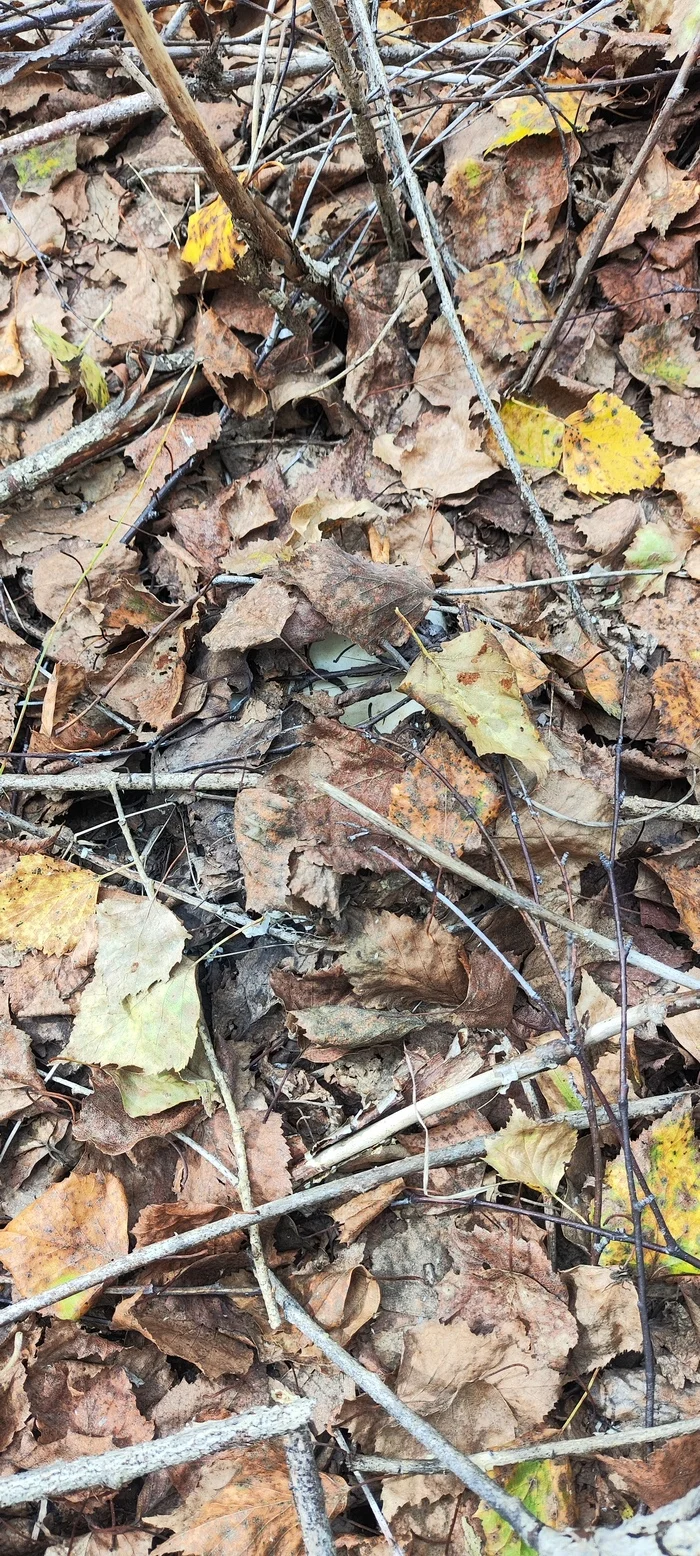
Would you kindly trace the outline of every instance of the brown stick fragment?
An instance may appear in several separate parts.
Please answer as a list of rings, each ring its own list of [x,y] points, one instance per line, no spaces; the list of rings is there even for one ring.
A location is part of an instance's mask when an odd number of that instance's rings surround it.
[[[519,391],[525,393],[531,388],[554,346],[571,311],[592,271],[604,245],[663,132],[675,111],[700,52],[700,33],[699,29],[661,110],[652,125],[625,179],[606,209],[602,220],[592,240],[578,262],[574,276],[558,308],[550,327],[535,352],[519,384]]]
[[[311,0],[311,4],[350,110],[357,143],[360,150],[387,242],[390,259],[397,261],[405,260],[408,254],[408,246],[395,195],[390,185],[380,151],[360,73],[354,61],[332,0]]]
[[[238,230],[249,247],[248,259],[253,268],[259,270],[258,281],[274,287],[276,276],[300,285],[308,292],[311,285],[315,293],[328,293],[328,277],[298,250],[270,208],[243,185],[231,169],[223,153],[210,136],[192,99],[141,0],[117,0],[115,9],[162,96],[175,123],[192,153],[205,169],[211,183],[228,207]]]
[[[0,472],[0,506],[32,493],[42,486],[71,472],[89,461],[134,437],[176,405],[179,393],[182,406],[206,388],[202,373],[195,373],[188,385],[182,387],[182,376],[176,381],[171,380],[142,395],[139,389],[123,403],[109,406],[103,411],[97,412],[46,447],[18,461]]]

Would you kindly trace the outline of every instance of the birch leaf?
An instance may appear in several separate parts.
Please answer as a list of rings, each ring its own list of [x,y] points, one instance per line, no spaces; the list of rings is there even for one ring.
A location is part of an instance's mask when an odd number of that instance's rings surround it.
[[[505,402],[500,412],[507,435],[518,458],[522,463],[537,468],[556,469],[561,462],[564,427],[562,420],[543,408],[515,400]]]
[[[580,492],[586,494],[624,494],[655,485],[661,473],[661,467],[651,440],[643,431],[640,419],[618,396],[608,392],[595,393],[585,410],[575,412],[564,422],[563,455],[563,473],[566,480]]]
[[[121,1002],[110,997],[109,988],[98,971],[81,996],[80,1007],[67,1048],[62,1051],[61,1057],[75,1062],[105,1066],[134,1067],[152,1076],[168,1070],[179,1072],[187,1065],[195,1048],[200,1020],[200,1007],[194,962],[185,960],[176,968],[171,977],[138,994],[128,996]]]
[[[695,1136],[690,1105],[683,1100],[648,1128],[635,1143],[635,1155],[673,1237],[696,1258],[700,1257],[700,1153]],[[628,1235],[632,1232],[632,1220],[624,1161],[621,1152],[606,1169],[601,1220],[602,1227],[621,1229]],[[645,1265],[663,1276],[695,1274],[696,1270],[681,1258],[648,1251],[645,1255]],[[634,1252],[630,1244],[611,1241],[600,1256],[600,1266],[634,1263]],[[659,1230],[650,1207],[642,1210],[642,1230],[646,1241],[660,1243]]]
[[[485,1159],[504,1180],[524,1183],[549,1195],[556,1192],[566,1164],[571,1157],[578,1138],[576,1129],[565,1123],[550,1125],[532,1120],[514,1105],[508,1124],[488,1141]]]
[[[570,1462],[551,1460],[524,1461],[505,1479],[504,1490],[521,1500],[528,1511],[549,1527],[555,1529],[568,1528],[575,1520],[573,1482]],[[535,1556],[531,1549],[498,1514],[481,1502],[476,1513],[484,1531],[484,1556]]]
[[[438,716],[447,719],[467,735],[478,755],[499,753],[511,756],[536,772],[544,771],[549,762],[549,755],[531,722],[517,685],[515,673],[500,644],[485,626],[479,626],[447,643],[439,655],[422,651],[399,687]]]
[[[51,1186],[11,1220],[0,1234],[0,1258],[11,1274],[20,1296],[27,1296],[72,1279],[128,1251],[127,1213],[126,1195],[120,1180],[111,1174],[74,1174]],[[100,1288],[92,1288],[64,1300],[48,1311],[63,1319],[76,1319],[88,1310]]]
[[[87,924],[94,916],[100,881],[97,876],[88,871],[43,854],[26,854],[20,858],[15,866],[0,877],[0,919],[3,939],[12,943],[16,950],[38,949],[47,955],[60,955],[74,948]]]
[[[230,212],[220,195],[189,217],[188,236],[181,256],[183,261],[191,265],[196,272],[210,272],[217,273],[235,269],[237,262],[247,253],[248,245],[239,237]]]

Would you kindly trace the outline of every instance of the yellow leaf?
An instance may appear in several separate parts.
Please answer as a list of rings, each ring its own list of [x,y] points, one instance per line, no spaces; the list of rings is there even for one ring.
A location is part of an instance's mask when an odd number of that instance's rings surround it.
[[[537,468],[556,469],[561,461],[564,430],[564,422],[543,408],[515,400],[505,401],[501,409],[501,417],[508,437],[518,458],[523,463]]]
[[[116,1067],[108,1069],[119,1090],[125,1112],[132,1118],[155,1115],[186,1102],[202,1100],[210,1113],[215,1103],[216,1093],[211,1083],[187,1072],[181,1075],[168,1071],[149,1076],[139,1069],[127,1067]]]
[[[12,315],[0,329],[0,376],[8,376],[17,377],[21,376],[24,370],[24,363],[20,347],[16,320]]]
[[[417,836],[459,856],[469,847],[477,846],[482,835],[462,800],[467,800],[484,826],[495,820],[500,808],[501,798],[495,782],[460,749],[447,733],[441,731],[432,738],[419,757],[407,770],[400,782],[392,786],[389,819]]]
[[[546,100],[533,94],[505,99],[493,105],[496,114],[505,121],[507,128],[485,148],[485,154],[500,146],[511,145],[527,137],[561,132],[567,134],[585,129],[595,109],[602,105],[596,94],[579,91],[558,91],[547,95]],[[548,86],[574,84],[582,79],[579,75],[570,73],[548,78]]]
[[[80,381],[84,389],[88,402],[98,411],[104,409],[109,403],[110,396],[104,373],[97,362],[90,355],[82,354],[79,372]]]
[[[544,336],[549,322],[549,308],[538,284],[536,272],[528,261],[517,257],[484,265],[476,271],[463,273],[458,282],[459,312],[467,329],[486,353],[496,360],[515,355],[527,354]]]
[[[65,364],[77,359],[81,356],[82,347],[74,345],[65,339],[55,331],[35,319],[33,323],[33,329],[39,339],[51,354],[55,361]]]
[[[488,1140],[485,1158],[489,1165],[505,1180],[519,1182],[549,1194],[556,1193],[565,1166],[572,1154],[578,1138],[576,1129],[565,1123],[549,1124],[532,1120],[514,1105],[508,1124]]]
[[[235,269],[237,262],[248,252],[248,245],[237,233],[230,211],[221,197],[217,196],[214,200],[190,216],[188,224],[188,237],[181,258],[198,272],[221,272]]]
[[[522,1463],[504,1479],[504,1490],[521,1500],[529,1512],[550,1528],[564,1529],[575,1523],[575,1511],[572,1468],[569,1461],[537,1460]],[[475,1514],[484,1529],[484,1556],[535,1556],[531,1549],[498,1514],[481,1502]]]
[[[564,423],[563,473],[566,480],[580,492],[586,494],[621,494],[655,485],[661,473],[661,466],[650,438],[643,432],[640,419],[618,396],[608,392],[599,392],[594,395],[586,408],[570,415]]]
[[[506,630],[493,627],[492,631],[507,657],[514,671],[519,691],[524,695],[534,692],[550,678],[550,670],[535,650]]]
[[[11,1274],[20,1296],[27,1296],[68,1281],[128,1252],[127,1203],[124,1187],[115,1175],[82,1174],[75,1172],[50,1187],[10,1221],[0,1234],[0,1258]],[[67,1298],[48,1310],[63,1319],[77,1319],[87,1311],[98,1295],[99,1286]]]
[[[111,998],[106,984],[98,971],[83,993],[70,1040],[61,1057],[80,1063],[137,1068],[153,1076],[169,1069],[177,1072],[185,1068],[193,1053],[197,1039],[201,1014],[194,961],[184,960],[166,980],[154,984],[148,989],[117,1002]]]
[[[439,717],[447,719],[466,734],[478,755],[500,753],[511,756],[536,772],[544,771],[549,762],[549,755],[532,724],[520,694],[512,667],[501,646],[485,626],[479,626],[447,643],[440,654],[428,653],[424,648],[399,687]]]
[[[21,857],[15,866],[0,877],[0,921],[3,939],[12,943],[17,950],[37,949],[48,955],[60,955],[74,948],[85,927],[94,915],[100,881],[91,872],[42,854],[29,854]]]
[[[658,1203],[669,1230],[680,1245],[696,1258],[700,1257],[700,1154],[695,1137],[690,1104],[684,1099],[661,1119],[654,1122],[634,1144],[635,1157]],[[621,1230],[630,1235],[633,1229],[625,1166],[621,1152],[606,1170],[601,1223],[603,1227]],[[679,1257],[647,1251],[644,1265],[661,1276],[697,1273],[692,1266]],[[612,1241],[601,1254],[599,1264],[607,1266],[634,1263],[634,1251],[631,1245]],[[650,1207],[642,1210],[642,1230],[646,1241],[658,1243],[662,1241],[656,1221]]]

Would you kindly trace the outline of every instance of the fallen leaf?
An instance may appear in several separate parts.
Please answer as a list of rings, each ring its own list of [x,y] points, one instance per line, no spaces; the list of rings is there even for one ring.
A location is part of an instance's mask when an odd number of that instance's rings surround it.
[[[695,1138],[691,1111],[687,1103],[682,1099],[663,1117],[652,1124],[635,1142],[635,1156],[673,1237],[696,1258],[700,1257],[700,1154]],[[621,1154],[606,1167],[604,1186],[601,1225],[609,1230],[618,1229],[629,1235],[633,1229],[624,1162]],[[678,1256],[645,1251],[645,1267],[663,1275],[680,1275],[694,1273],[693,1269]],[[623,1264],[634,1268],[634,1251],[629,1243],[616,1243],[613,1238],[601,1252],[599,1264],[606,1267]],[[660,1242],[658,1225],[649,1208],[645,1205],[641,1214],[643,1237],[650,1242]]]
[[[95,912],[100,878],[89,871],[47,855],[33,854],[23,856],[11,870],[0,875],[0,910],[3,938],[9,941],[19,950],[35,948],[47,955],[61,954],[74,948]]]
[[[552,1529],[567,1529],[575,1523],[575,1504],[572,1467],[569,1462],[550,1459],[524,1462],[504,1478],[504,1490],[521,1501],[530,1513]],[[531,1549],[500,1516],[482,1501],[475,1513],[484,1531],[484,1556],[530,1556]]]
[[[232,1374],[243,1378],[255,1360],[254,1347],[233,1303],[227,1298],[208,1295],[202,1299],[202,1311],[198,1311],[197,1300],[188,1295],[179,1295],[176,1288],[153,1296],[146,1293],[128,1296],[117,1304],[112,1319],[115,1328],[136,1331],[152,1342],[164,1355],[174,1355],[195,1366],[208,1378],[215,1379]],[[160,1229],[160,1235],[171,1235],[186,1228],[182,1223]],[[214,1218],[210,1207],[200,1221]],[[194,1216],[189,1224],[201,1224]]]
[[[537,468],[554,469],[561,463],[564,431],[564,423],[544,408],[513,400],[507,400],[501,408],[501,416],[507,435],[517,457],[523,463]]]
[[[488,1140],[485,1155],[486,1160],[502,1178],[508,1181],[521,1182],[551,1195],[557,1192],[566,1164],[572,1155],[578,1137],[575,1129],[565,1123],[551,1124],[535,1122],[514,1105],[508,1124]]]
[[[626,335],[620,346],[620,355],[634,377],[651,386],[665,388],[679,395],[685,388],[700,388],[700,355],[696,352],[686,329],[680,320],[669,318],[660,323],[650,323]]]
[[[173,1513],[148,1517],[148,1524],[158,1529],[176,1529],[176,1533],[158,1548],[167,1556],[174,1551],[188,1556],[266,1556],[303,1556],[304,1542],[292,1494],[282,1445],[275,1442],[217,1456],[214,1469],[205,1463],[193,1488]],[[321,1474],[321,1483],[328,1513],[331,1518],[345,1507],[348,1485],[338,1477]]]
[[[581,1376],[605,1365],[622,1351],[641,1351],[643,1347],[638,1298],[633,1282],[618,1279],[608,1269],[593,1265],[582,1265],[562,1273],[571,1295],[571,1310],[578,1326],[579,1336],[569,1362],[572,1371]]]
[[[346,1005],[319,1005],[301,1010],[289,1010],[287,1014],[287,1026],[297,1039],[311,1045],[304,1049],[304,1057],[316,1061],[327,1050],[338,1055],[354,1050],[402,1042],[408,1037],[440,1024],[441,1013],[411,1013],[395,1011],[382,1011]]]
[[[692,845],[668,855],[651,856],[645,861],[648,867],[663,880],[670,892],[675,906],[680,916],[683,930],[688,934],[695,948],[700,950],[700,863],[696,846]]]
[[[237,589],[232,590],[221,617],[214,627],[206,634],[204,640],[211,650],[237,649],[243,651],[278,638],[295,609],[295,601],[286,588],[270,579],[262,578],[244,595]]]
[[[663,471],[665,488],[676,493],[680,499],[684,517],[693,528],[700,531],[700,454],[691,452],[666,464]]]
[[[182,260],[198,273],[210,271],[216,273],[235,269],[237,263],[248,251],[248,244],[238,236],[231,214],[222,197],[217,195],[214,199],[189,217],[187,241],[182,251]]]
[[[506,357],[525,356],[544,337],[549,320],[549,308],[538,283],[537,272],[527,260],[517,257],[485,265],[479,269],[460,275],[457,285],[459,312],[466,329],[489,357],[499,361]]]
[[[4,324],[0,325],[0,376],[20,377],[24,371],[24,361],[21,351],[15,316],[10,316]]]
[[[205,377],[224,404],[238,415],[245,418],[259,415],[267,405],[268,395],[258,382],[253,355],[211,309],[199,313],[194,340],[195,357],[202,365]]]
[[[5,999],[4,1011],[0,1011],[0,1121],[5,1121],[39,1104],[44,1108],[52,1106],[51,1101],[46,1095],[45,1087],[37,1072],[29,1036],[13,1024],[9,1016],[8,1005]]]
[[[351,1262],[346,1254],[340,1256],[330,1268],[307,1277],[300,1277],[295,1283],[301,1295],[300,1300],[320,1325],[332,1334],[339,1344],[347,1346],[351,1338],[378,1313],[381,1301],[380,1285],[361,1264]]]
[[[195,962],[184,959],[168,978],[138,993],[117,999],[98,971],[83,993],[70,1039],[61,1056],[76,1063],[97,1064],[101,1066],[133,1067],[155,1077],[165,1071],[181,1072],[193,1055],[201,1016]]]
[[[659,568],[658,575],[630,580],[630,592],[635,595],[664,593],[669,573],[681,571],[688,550],[693,542],[693,532],[685,527],[672,529],[662,517],[639,527],[631,546],[624,552],[624,559],[627,566],[632,569]]]
[[[613,1483],[621,1486],[653,1511],[685,1495],[689,1487],[697,1483],[700,1476],[700,1432],[670,1440],[650,1453],[646,1459],[630,1457],[615,1457],[599,1454],[598,1459],[612,1474]]]
[[[74,1173],[51,1186],[9,1222],[0,1234],[0,1257],[11,1274],[20,1296],[28,1296],[81,1275],[128,1251],[126,1195],[119,1179],[110,1174],[102,1175]],[[62,1319],[76,1319],[88,1310],[99,1294],[99,1286],[67,1298],[47,1310]]]
[[[457,746],[448,734],[439,731],[428,743],[419,757],[407,770],[403,778],[392,790],[389,819],[413,834],[459,856],[469,849],[479,846],[482,835],[470,812],[475,812],[483,827],[488,827],[500,810],[501,797],[493,780]]]
[[[417,1001],[444,1006],[459,1006],[467,994],[468,976],[456,939],[437,921],[426,922],[388,912],[376,913],[368,911],[356,918],[342,948],[341,957],[342,966],[356,995],[364,1002],[380,1008],[410,1005]]]
[[[104,373],[97,362],[89,354],[83,353],[81,357],[79,371],[79,380],[84,390],[88,404],[98,411],[105,409],[110,400],[109,390]]]
[[[664,1023],[670,1030],[683,1051],[696,1063],[700,1064],[700,1011],[691,1011],[672,1017],[667,1017]]]
[[[371,652],[380,651],[384,639],[396,645],[406,641],[409,628],[396,616],[399,610],[412,626],[421,621],[432,600],[432,590],[426,575],[416,569],[376,564],[363,556],[344,552],[332,540],[302,548],[281,564],[279,569],[282,580],[299,588],[314,607],[326,617],[334,631],[349,638]]]
[[[493,460],[481,449],[481,434],[470,422],[467,407],[458,405],[446,414],[431,412],[423,414],[411,434],[413,441],[404,447],[397,444],[394,436],[386,432],[374,439],[373,450],[376,457],[398,470],[407,489],[413,491],[424,491],[437,499],[470,491],[498,469]]]
[[[188,936],[176,915],[163,904],[156,900],[123,897],[105,901],[99,905],[96,915],[98,943],[95,970],[102,980],[109,998],[115,1001],[143,992],[156,982],[166,979],[181,957]]]
[[[594,395],[585,410],[575,412],[564,422],[563,471],[566,480],[581,493],[624,493],[654,485],[661,474],[661,468],[651,440],[642,430],[641,420],[617,395],[601,392]]]
[[[533,135],[567,134],[585,129],[594,111],[601,104],[597,94],[562,90],[571,82],[572,88],[584,80],[579,72],[564,73],[550,77],[552,87],[556,83],[558,89],[551,102],[542,100],[536,95],[521,97],[515,96],[493,104],[494,111],[506,124],[507,130],[486,148],[488,153],[501,145],[508,145]]]
[[[658,714],[658,738],[685,748],[691,755],[696,751],[700,726],[700,668],[682,660],[672,660],[653,671],[654,704]]]
[[[346,1246],[354,1242],[359,1236],[404,1190],[404,1179],[396,1179],[360,1194],[334,1208],[331,1213],[333,1218],[340,1227],[339,1246]]]
[[[64,225],[47,192],[36,196],[21,196],[14,201],[12,213],[14,220],[5,215],[0,216],[0,258],[10,266],[33,264],[37,248],[46,256],[57,256],[64,248],[66,237]]]
[[[497,752],[512,756],[534,771],[543,771],[549,763],[549,756],[527,714],[509,660],[489,629],[481,625],[448,641],[439,655],[423,649],[399,687],[440,717],[445,718],[466,734],[478,755]]]
[[[17,175],[20,190],[24,193],[33,193],[40,194],[51,188],[76,169],[76,154],[78,139],[76,135],[69,135],[19,154],[11,159]]]
[[[633,537],[644,517],[641,504],[624,497],[596,508],[591,513],[578,515],[575,521],[575,529],[584,535],[586,547],[607,560],[620,551]]]

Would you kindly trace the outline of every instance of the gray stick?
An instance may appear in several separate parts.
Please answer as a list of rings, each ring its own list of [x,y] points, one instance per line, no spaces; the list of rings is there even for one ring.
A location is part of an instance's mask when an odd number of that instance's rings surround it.
[[[7,1507],[95,1487],[117,1489],[137,1477],[183,1463],[195,1462],[208,1455],[229,1447],[279,1437],[303,1427],[310,1418],[313,1406],[309,1400],[300,1399],[286,1405],[252,1410],[239,1416],[197,1424],[167,1437],[95,1455],[80,1456],[71,1461],[59,1461],[34,1471],[22,1472],[0,1480],[0,1507]]]
[[[283,1441],[292,1493],[298,1516],[307,1556],[336,1556],[336,1548],[326,1508],[322,1484],[315,1458],[311,1436],[307,1426],[302,1426]]]

